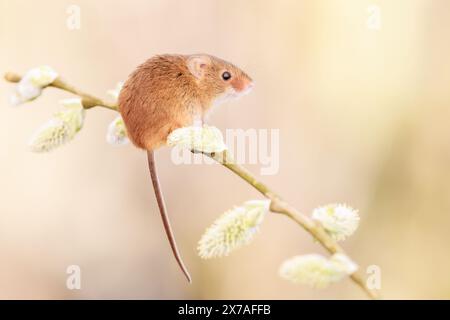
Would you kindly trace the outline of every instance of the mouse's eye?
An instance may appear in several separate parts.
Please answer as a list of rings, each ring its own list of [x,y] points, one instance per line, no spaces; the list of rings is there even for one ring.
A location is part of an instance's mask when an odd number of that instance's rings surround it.
[[[222,76],[223,80],[227,81],[228,80],[231,78],[231,74],[227,71],[226,71],[222,73]]]

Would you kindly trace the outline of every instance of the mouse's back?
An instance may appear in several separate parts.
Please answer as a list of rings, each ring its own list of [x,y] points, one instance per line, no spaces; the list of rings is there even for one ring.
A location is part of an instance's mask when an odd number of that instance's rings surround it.
[[[175,55],[154,56],[142,64],[130,75],[123,87],[119,96],[119,109],[125,124],[129,138],[138,147],[149,150],[156,148],[163,144],[171,131],[190,121],[190,115],[187,106],[195,103],[196,94],[192,79],[186,66],[184,57]]]

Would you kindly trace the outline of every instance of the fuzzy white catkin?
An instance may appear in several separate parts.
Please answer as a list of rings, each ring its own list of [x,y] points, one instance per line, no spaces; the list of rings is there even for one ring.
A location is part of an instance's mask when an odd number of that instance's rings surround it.
[[[332,204],[324,206],[315,209],[312,214],[312,218],[320,223],[328,234],[336,241],[342,241],[353,234],[359,226],[359,221],[360,219],[357,210],[343,204]]]
[[[124,84],[124,82],[118,82],[115,88],[107,91],[108,96],[110,97],[117,103],[118,98]]]
[[[311,254],[296,256],[285,261],[281,266],[279,272],[281,277],[294,283],[307,285],[316,288],[324,288],[331,284],[339,281],[344,277],[353,273],[357,270],[357,266],[344,254],[336,253],[330,259],[318,254]]]
[[[200,257],[205,259],[226,256],[235,250],[249,243],[253,238],[269,209],[270,204],[270,200],[253,200],[246,202],[242,205],[227,211],[212,224],[206,231],[201,238],[198,244],[198,252]]]
[[[42,93],[42,89],[50,84],[58,77],[58,73],[48,66],[39,66],[41,67],[34,68],[28,71],[22,78],[15,88],[15,90],[10,97],[10,105],[16,106],[25,102],[30,101],[38,97]]]
[[[76,134],[82,127],[84,122],[85,112],[80,99],[67,99],[61,101],[63,108],[61,111],[56,112],[52,118],[35,132],[29,142],[29,147],[31,151],[40,153],[50,151],[64,144],[73,139]]]
[[[188,148],[199,152],[210,153],[217,152],[221,152],[227,149],[227,148],[224,142],[222,133],[215,127],[206,125],[202,127],[193,126],[180,128],[175,130],[168,136],[167,143],[168,146],[178,146],[184,148]]]
[[[126,130],[125,125],[121,116],[119,115],[110,123],[108,127],[106,136],[106,140],[109,144],[118,146],[125,145],[129,143],[129,139],[128,139]]]

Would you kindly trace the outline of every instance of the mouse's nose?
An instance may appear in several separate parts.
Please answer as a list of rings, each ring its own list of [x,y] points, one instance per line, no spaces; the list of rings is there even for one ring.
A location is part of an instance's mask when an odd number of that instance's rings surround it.
[[[252,80],[248,78],[242,78],[244,77],[239,78],[237,77],[231,81],[231,85],[234,89],[236,93],[247,93],[252,89],[254,85]]]
[[[248,93],[252,90],[254,86],[254,82],[252,80],[248,80],[243,90],[241,91],[245,94]]]

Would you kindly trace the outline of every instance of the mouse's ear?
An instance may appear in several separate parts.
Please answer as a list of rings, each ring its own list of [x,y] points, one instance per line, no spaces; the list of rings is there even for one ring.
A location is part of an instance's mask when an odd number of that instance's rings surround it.
[[[188,58],[187,62],[187,66],[189,70],[197,79],[201,79],[204,76],[206,68],[211,62],[211,59],[206,55],[193,55]]]

